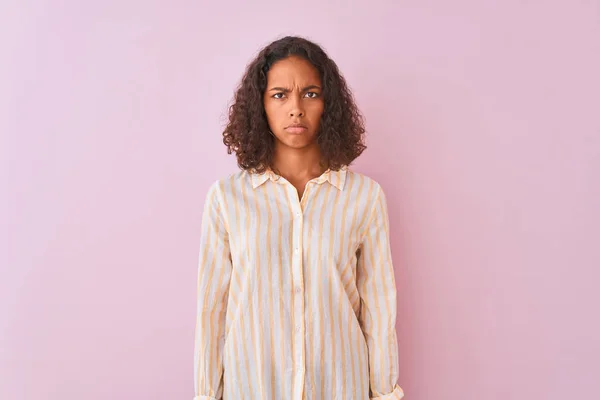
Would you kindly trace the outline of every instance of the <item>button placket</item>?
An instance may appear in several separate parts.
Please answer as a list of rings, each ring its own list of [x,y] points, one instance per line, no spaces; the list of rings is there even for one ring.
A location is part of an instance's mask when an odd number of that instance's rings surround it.
[[[287,184],[292,202],[292,220],[293,230],[292,244],[293,248],[292,261],[292,278],[293,290],[292,303],[294,308],[295,322],[292,333],[294,344],[295,357],[296,363],[295,367],[294,390],[294,400],[301,400],[304,389],[305,359],[305,349],[303,329],[305,323],[304,318],[304,299],[303,258],[302,244],[303,234],[303,214],[301,202],[298,198],[296,190],[291,184]],[[306,188],[302,201],[304,202],[306,193]]]

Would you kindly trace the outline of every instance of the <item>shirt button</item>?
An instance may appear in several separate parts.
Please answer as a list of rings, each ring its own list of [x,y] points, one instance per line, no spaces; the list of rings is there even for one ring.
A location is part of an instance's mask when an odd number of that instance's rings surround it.
[[[300,293],[302,289],[300,287],[296,287],[295,291],[297,292],[295,293]]]
[[[298,334],[301,330],[301,327],[300,326],[296,326],[296,329],[295,329]]]
[[[296,247],[294,251],[296,252],[294,253],[298,253],[299,249]]]

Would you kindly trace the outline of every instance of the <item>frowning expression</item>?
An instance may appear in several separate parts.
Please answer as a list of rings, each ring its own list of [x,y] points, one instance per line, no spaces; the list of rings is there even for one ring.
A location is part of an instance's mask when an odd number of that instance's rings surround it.
[[[264,106],[269,126],[279,143],[289,147],[300,148],[315,145],[320,121],[324,107],[324,102],[322,96],[322,85],[318,70],[308,61],[303,58],[295,56],[291,56],[274,63],[267,74],[267,85],[263,98]]]

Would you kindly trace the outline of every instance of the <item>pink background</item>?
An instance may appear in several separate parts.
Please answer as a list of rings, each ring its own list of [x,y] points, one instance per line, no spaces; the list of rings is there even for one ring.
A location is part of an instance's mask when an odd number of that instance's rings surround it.
[[[600,258],[600,1],[416,1],[379,2],[319,1],[290,2],[272,1],[10,1],[3,1],[0,12],[0,156],[1,164],[0,398],[8,400],[191,399],[196,273],[201,212],[206,190],[213,181],[236,170],[235,157],[227,155],[220,139],[226,108],[244,68],[259,48],[283,34],[302,34],[322,44],[346,76],[367,119],[369,149],[353,167],[379,181],[388,193],[398,294],[398,331],[402,385],[410,400],[590,399],[597,396],[600,352],[599,292]]]

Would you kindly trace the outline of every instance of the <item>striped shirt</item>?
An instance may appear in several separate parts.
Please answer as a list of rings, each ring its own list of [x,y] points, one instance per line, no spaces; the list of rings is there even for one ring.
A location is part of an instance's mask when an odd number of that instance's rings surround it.
[[[270,170],[260,175],[242,171],[214,183],[208,191],[203,212],[200,243],[194,361],[195,400],[334,400],[402,399],[404,393],[398,384],[398,361],[396,328],[396,289],[389,242],[389,222],[385,195],[378,183],[345,167],[337,171],[329,170],[308,182],[301,199],[293,184]]]

